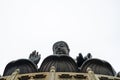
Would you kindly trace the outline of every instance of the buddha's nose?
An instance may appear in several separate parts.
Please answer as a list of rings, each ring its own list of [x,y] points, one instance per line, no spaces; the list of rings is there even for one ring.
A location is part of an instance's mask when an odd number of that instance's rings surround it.
[[[58,50],[60,50],[60,47],[58,47]]]

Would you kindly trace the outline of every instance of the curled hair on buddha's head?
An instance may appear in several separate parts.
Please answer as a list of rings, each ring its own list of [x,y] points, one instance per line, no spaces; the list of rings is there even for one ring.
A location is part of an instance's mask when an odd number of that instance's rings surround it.
[[[54,51],[55,51],[55,47],[58,43],[59,44],[63,43],[67,49],[69,54],[70,50],[68,44],[64,41],[58,41],[54,43],[52,48],[53,50]]]

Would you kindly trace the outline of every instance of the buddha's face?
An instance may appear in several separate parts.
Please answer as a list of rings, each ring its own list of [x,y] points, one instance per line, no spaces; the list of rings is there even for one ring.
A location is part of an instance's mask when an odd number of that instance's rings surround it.
[[[58,42],[54,44],[53,49],[54,54],[62,54],[69,55],[69,50],[66,44],[64,43],[66,42]]]

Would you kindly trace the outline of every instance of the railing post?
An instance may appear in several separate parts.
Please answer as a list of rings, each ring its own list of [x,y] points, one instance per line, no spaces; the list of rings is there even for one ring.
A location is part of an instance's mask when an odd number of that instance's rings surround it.
[[[18,69],[16,69],[12,74],[11,76],[8,76],[6,80],[16,80],[16,76],[19,74],[20,70]]]
[[[55,80],[55,67],[53,65],[50,70],[49,79],[50,80]]]
[[[90,80],[99,80],[99,79],[94,73],[91,69],[92,68],[87,68],[87,70]]]

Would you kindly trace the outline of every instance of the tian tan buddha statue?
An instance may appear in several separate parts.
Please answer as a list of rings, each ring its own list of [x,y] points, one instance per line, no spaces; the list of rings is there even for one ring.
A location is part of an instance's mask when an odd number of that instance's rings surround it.
[[[3,75],[4,76],[11,75],[16,69],[20,69],[20,74],[36,72],[49,72],[51,67],[54,66],[57,73],[58,72],[78,72],[78,73],[80,72],[85,73],[87,72],[87,68],[91,68],[94,72],[94,73],[99,74],[115,76],[116,73],[112,66],[107,62],[107,61],[96,58],[92,58],[91,54],[89,53],[88,52],[87,56],[83,57],[83,56],[80,52],[79,54],[76,58],[76,60],[69,56],[70,50],[68,44],[64,41],[59,41],[54,43],[52,48],[53,50],[53,54],[46,57],[43,61],[40,67],[38,69],[37,65],[40,60],[41,56],[41,55],[38,54],[38,52],[34,51],[30,54],[29,59],[19,59],[15,61],[12,61],[6,65]]]

